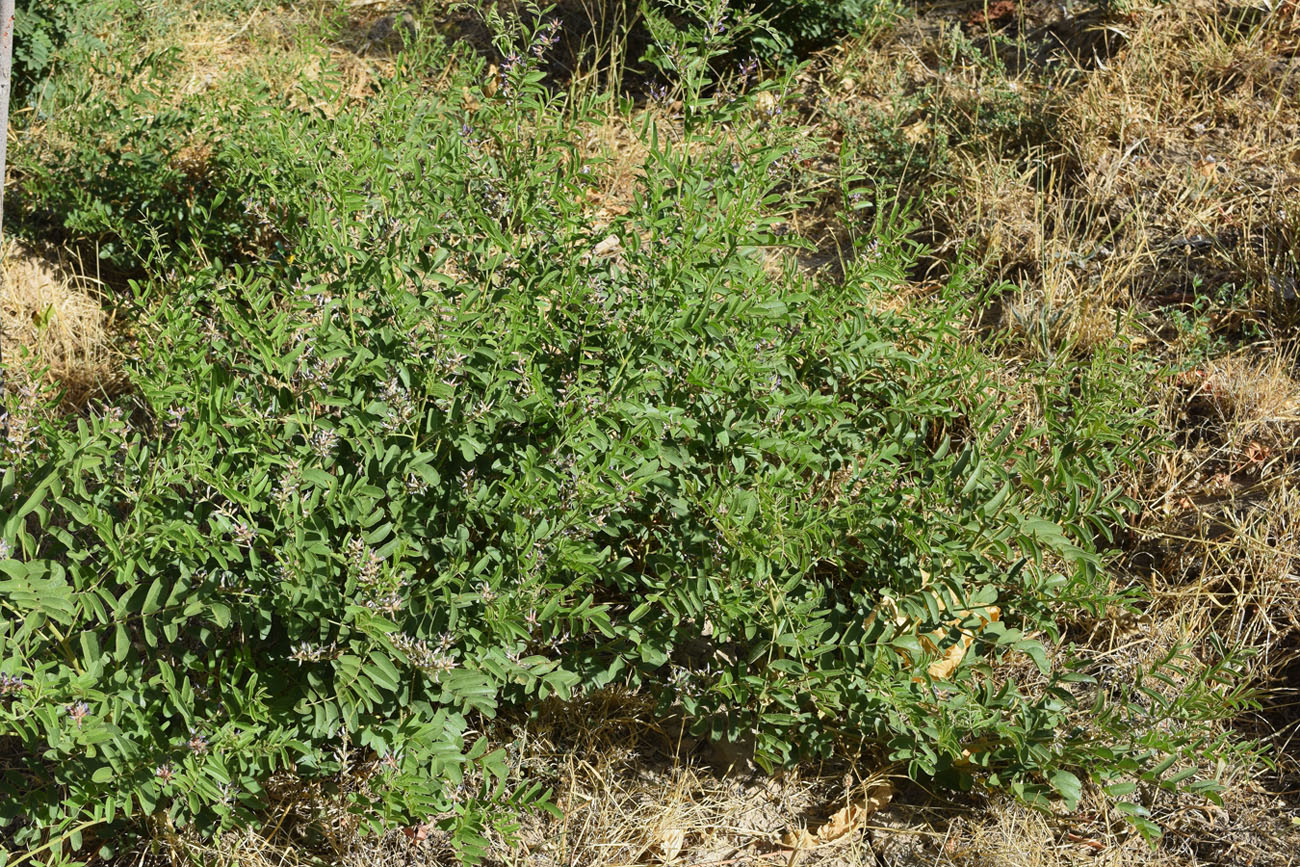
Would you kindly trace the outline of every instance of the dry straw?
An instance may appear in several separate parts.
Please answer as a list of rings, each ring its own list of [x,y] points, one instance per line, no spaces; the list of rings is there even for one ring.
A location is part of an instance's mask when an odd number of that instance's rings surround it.
[[[33,374],[63,389],[65,406],[76,408],[95,396],[113,392],[120,380],[119,366],[111,343],[112,319],[101,302],[101,287],[96,279],[80,275],[68,260],[54,255],[44,255],[24,245],[11,243],[3,251],[3,289],[0,293],[0,325],[3,329],[5,357],[11,368],[27,367]]]

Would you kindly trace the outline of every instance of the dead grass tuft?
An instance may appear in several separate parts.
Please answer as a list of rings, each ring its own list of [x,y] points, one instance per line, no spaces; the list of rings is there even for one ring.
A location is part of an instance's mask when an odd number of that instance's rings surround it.
[[[52,255],[43,255],[24,245],[10,244],[4,253],[2,294],[0,298],[0,325],[3,329],[6,362],[26,354],[44,377],[64,390],[63,404],[70,408],[82,407],[88,399],[114,392],[121,384],[119,359],[112,345],[113,322],[99,300],[99,288],[95,279],[79,275],[68,260]]]

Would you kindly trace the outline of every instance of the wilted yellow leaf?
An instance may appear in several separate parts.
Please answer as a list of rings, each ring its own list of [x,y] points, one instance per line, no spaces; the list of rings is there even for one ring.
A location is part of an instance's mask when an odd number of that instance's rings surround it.
[[[960,641],[947,649],[943,657],[931,663],[927,670],[931,677],[938,680],[946,679],[952,675],[960,664],[973,640],[972,636],[968,633],[962,636]]]

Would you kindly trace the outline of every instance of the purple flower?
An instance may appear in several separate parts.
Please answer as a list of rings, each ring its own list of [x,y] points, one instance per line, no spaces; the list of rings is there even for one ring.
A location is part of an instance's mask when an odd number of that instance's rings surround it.
[[[84,719],[89,713],[90,709],[88,704],[83,701],[78,701],[66,707],[69,715],[79,728]]]
[[[503,95],[508,95],[510,88],[510,77],[514,70],[522,61],[520,55],[512,51],[505,59],[499,70],[500,88]]]
[[[758,62],[755,57],[751,56],[739,64],[739,71],[741,80],[740,85],[743,90],[753,79],[758,70]]]
[[[558,32],[562,23],[557,19],[551,19],[543,30],[539,32],[530,50],[534,56],[540,59],[546,52],[558,42]]]
[[[0,698],[11,698],[21,691],[26,688],[24,678],[20,675],[0,674]]]
[[[653,104],[666,108],[669,103],[669,86],[665,83],[660,83],[650,86],[648,93],[649,101]]]

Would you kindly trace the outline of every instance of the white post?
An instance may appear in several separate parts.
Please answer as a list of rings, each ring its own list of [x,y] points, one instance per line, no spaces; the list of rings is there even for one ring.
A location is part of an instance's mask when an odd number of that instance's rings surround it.
[[[0,0],[0,238],[2,240],[4,183],[6,165],[8,125],[15,15],[15,0]]]
[[[15,0],[0,0],[0,256],[3,256],[3,208],[6,165],[9,106],[11,87],[12,56],[15,16]],[[0,398],[3,398],[4,381],[3,368],[0,368]],[[2,329],[0,329],[0,357],[2,357],[3,337]],[[4,277],[0,276],[0,286]]]

